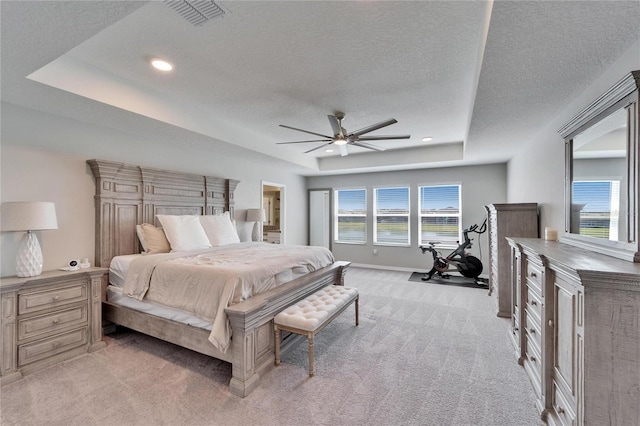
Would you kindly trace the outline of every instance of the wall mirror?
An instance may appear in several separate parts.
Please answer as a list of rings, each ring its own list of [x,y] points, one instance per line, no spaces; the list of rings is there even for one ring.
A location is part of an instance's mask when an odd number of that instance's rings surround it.
[[[638,84],[640,80],[640,72],[633,71],[560,130],[566,143],[565,216],[565,232],[563,241],[605,254],[640,263],[638,239],[638,120]]]

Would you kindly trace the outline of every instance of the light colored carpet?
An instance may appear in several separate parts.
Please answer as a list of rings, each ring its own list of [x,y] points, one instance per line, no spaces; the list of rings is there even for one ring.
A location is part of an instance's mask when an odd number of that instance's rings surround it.
[[[124,329],[105,337],[108,347],[35,373],[1,388],[1,425],[501,425],[543,425],[534,407],[534,394],[525,372],[516,362],[507,335],[508,322],[495,316],[494,302],[485,292],[477,289],[407,281],[410,273],[350,268],[345,284],[359,288],[361,296],[360,325],[355,328],[353,308],[349,308],[316,337],[316,377],[308,378],[306,343],[283,357],[283,364],[262,377],[261,386],[246,398],[239,398],[229,393],[230,364]]]

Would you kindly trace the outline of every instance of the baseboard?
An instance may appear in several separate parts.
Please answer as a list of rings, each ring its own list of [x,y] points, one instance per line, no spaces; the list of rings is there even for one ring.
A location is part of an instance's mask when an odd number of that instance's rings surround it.
[[[429,271],[425,269],[415,268],[408,268],[395,266],[379,265],[353,263],[352,263],[351,262],[351,266],[356,267],[383,270],[403,272],[419,272],[426,273]]]
[[[416,268],[408,268],[395,266],[379,265],[365,264],[355,263],[351,263],[351,267],[356,267],[372,269],[392,271],[414,273],[412,272],[426,273],[430,271],[426,269]],[[489,275],[485,274],[480,274],[479,277],[489,280]],[[456,275],[460,275],[456,271],[452,271],[451,274]]]

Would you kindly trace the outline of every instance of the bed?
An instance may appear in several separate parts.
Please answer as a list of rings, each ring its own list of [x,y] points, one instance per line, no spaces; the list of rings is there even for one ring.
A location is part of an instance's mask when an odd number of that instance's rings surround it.
[[[275,366],[273,318],[280,311],[325,286],[333,284],[343,285],[348,262],[338,261],[294,279],[267,291],[257,294],[224,309],[232,335],[228,349],[223,351],[209,341],[211,330],[206,323],[191,323],[180,318],[181,313],[166,318],[132,305],[113,303],[109,298],[117,297],[107,279],[102,283],[103,321],[123,326],[222,360],[232,364],[232,377],[229,384],[231,393],[244,397],[259,385],[260,376]],[[96,266],[110,267],[112,260],[141,253],[141,248],[136,232],[136,226],[145,223],[159,225],[156,215],[220,215],[228,211],[233,218],[235,200],[234,193],[238,180],[206,176],[149,168],[102,160],[88,160],[88,164],[95,178],[96,244]],[[281,351],[285,352],[295,345],[300,336],[292,335],[283,341]]]

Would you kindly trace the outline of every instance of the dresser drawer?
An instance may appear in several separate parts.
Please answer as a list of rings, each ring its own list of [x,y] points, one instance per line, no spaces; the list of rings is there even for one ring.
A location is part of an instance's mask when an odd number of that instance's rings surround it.
[[[84,345],[88,343],[88,328],[84,327],[79,329],[74,330],[46,339],[18,346],[18,365],[23,366],[30,363],[41,360],[77,347]]]
[[[540,296],[534,292],[528,290],[527,295],[527,301],[526,310],[537,319],[539,325],[541,323],[542,315],[542,302]]]
[[[540,324],[539,320],[534,317],[526,310],[525,325],[526,335],[529,342],[534,345],[538,353],[541,353],[541,337]]]
[[[542,264],[541,266],[528,260],[527,265],[527,285],[530,291],[532,291],[541,298],[542,294],[543,270]]]
[[[532,380],[532,382],[541,395],[542,390],[541,386],[542,378],[542,366],[541,357],[539,352],[536,346],[528,339],[524,342],[526,346],[526,351],[525,355],[524,364],[525,369]]]
[[[22,293],[18,297],[18,314],[22,315],[72,303],[84,301],[88,300],[86,280],[73,280],[62,285],[58,285],[54,288],[47,289],[46,287],[41,290]]]
[[[569,400],[565,397],[557,383],[553,380],[553,396],[552,398],[553,414],[561,425],[576,425],[576,412],[574,407],[568,402]]]
[[[72,308],[58,311],[43,315],[18,320],[18,340],[21,341],[49,334],[54,334],[59,331],[88,324],[88,307],[86,303]]]

